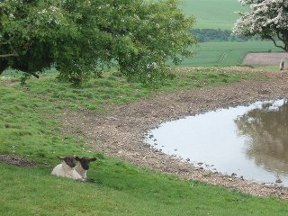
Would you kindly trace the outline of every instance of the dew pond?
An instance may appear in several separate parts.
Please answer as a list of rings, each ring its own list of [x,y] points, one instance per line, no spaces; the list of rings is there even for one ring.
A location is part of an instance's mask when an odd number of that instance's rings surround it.
[[[279,183],[288,187],[288,99],[277,100],[260,102],[245,106],[240,106],[222,109],[192,116],[162,124],[157,128],[152,130],[148,133],[146,141],[155,148],[160,149],[165,153],[179,157],[205,169],[229,175],[243,176],[244,179],[251,180],[261,183]]]

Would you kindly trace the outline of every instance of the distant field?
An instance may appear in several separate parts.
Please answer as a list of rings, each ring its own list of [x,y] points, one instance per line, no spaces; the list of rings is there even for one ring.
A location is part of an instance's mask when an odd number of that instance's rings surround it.
[[[250,52],[270,52],[268,51],[276,52],[283,51],[274,47],[272,42],[268,41],[250,41],[248,42],[211,42],[201,43],[191,49],[194,51],[194,56],[192,58],[186,59],[182,62],[181,66],[229,66],[238,65],[242,64],[242,62],[246,54]]]
[[[251,52],[266,52],[270,51],[274,52],[283,51],[274,47],[272,42],[268,41],[250,41],[248,42],[211,42],[199,43],[197,47],[193,47],[192,49],[195,53],[193,57],[189,59],[185,59],[181,65],[182,66],[230,66],[242,64],[245,55]],[[195,28],[221,29],[232,30],[235,22],[239,16],[236,12],[246,10],[244,6],[243,8],[238,0],[182,0],[181,7],[187,15],[193,15],[196,19],[197,22]]]
[[[244,7],[242,7],[238,0],[183,0],[181,6],[181,7],[187,15],[193,15],[196,19],[197,23],[195,28],[206,28],[221,29],[225,29],[230,30],[239,16],[235,12],[244,10]]]
[[[272,66],[272,65],[280,67],[279,66],[281,59],[282,59],[286,62],[284,68],[286,69],[288,68],[286,64],[288,63],[288,56],[286,52],[280,52],[278,53],[250,53],[244,58],[243,63],[244,64],[254,65],[259,66]]]

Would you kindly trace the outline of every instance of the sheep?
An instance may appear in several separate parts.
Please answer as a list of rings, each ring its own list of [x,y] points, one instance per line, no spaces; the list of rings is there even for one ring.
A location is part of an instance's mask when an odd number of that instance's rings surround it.
[[[283,60],[281,60],[280,65],[280,70],[284,70],[284,66],[285,64]]]
[[[280,64],[279,66],[280,70],[283,70],[288,67],[286,66],[285,68],[285,66],[288,62],[288,57],[285,57],[281,59]]]
[[[84,180],[87,180],[87,171],[89,168],[89,163],[93,161],[95,161],[98,159],[94,157],[93,158],[89,158],[83,157],[81,158],[77,156],[76,155],[75,159],[80,162],[78,163],[77,164],[74,169],[75,169]]]
[[[83,181],[85,180],[75,169],[76,164],[75,157],[73,156],[68,156],[64,157],[57,157],[62,160],[63,160],[61,164],[59,164],[52,170],[51,174],[56,176],[63,177],[71,178],[77,180]]]

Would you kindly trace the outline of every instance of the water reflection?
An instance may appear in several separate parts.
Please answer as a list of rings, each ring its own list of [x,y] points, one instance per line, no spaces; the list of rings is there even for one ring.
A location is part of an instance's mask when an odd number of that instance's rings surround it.
[[[218,171],[230,175],[235,172],[239,177],[242,176],[246,179],[270,183],[279,182],[279,177],[283,185],[288,186],[288,100],[275,100],[277,101],[259,102],[246,106],[240,106],[227,109],[222,109],[162,124],[159,128],[151,131],[153,138],[146,140],[149,144],[161,149],[168,154],[173,154],[181,157],[184,159],[189,158],[194,165],[202,162],[209,165],[204,168]]]
[[[241,135],[244,135],[250,138],[246,143],[247,145],[247,149],[246,154],[250,159],[254,159],[255,163],[259,166],[263,166],[266,170],[273,171],[278,174],[283,173],[288,173],[288,129],[287,125],[288,121],[288,103],[287,99],[282,101],[278,101],[278,103],[265,103],[260,107],[252,110],[237,118],[235,122]]]

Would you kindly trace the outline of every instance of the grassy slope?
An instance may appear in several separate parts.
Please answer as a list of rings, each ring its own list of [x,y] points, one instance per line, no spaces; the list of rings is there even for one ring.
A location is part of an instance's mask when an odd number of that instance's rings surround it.
[[[153,173],[135,168],[120,162],[111,162],[111,160],[103,160],[101,164],[93,167],[89,174],[95,181],[95,183],[82,183],[67,179],[56,178],[52,176],[44,169],[19,168],[0,164],[1,171],[0,182],[1,195],[0,204],[0,215],[15,215],[19,216],[34,215],[88,215],[145,216],[158,215],[156,216],[179,215],[183,216],[198,215],[217,215],[221,216],[228,215],[257,215],[266,216],[275,215],[279,216],[283,215],[287,215],[287,202],[274,199],[252,197],[228,190],[223,188],[210,186],[193,181],[180,181],[173,177],[166,176]]]
[[[245,9],[241,5],[238,0],[183,0],[181,6],[187,15],[193,15],[196,19],[197,23],[195,28],[204,28],[221,29],[225,29],[230,30],[239,16],[236,12],[242,11]]]
[[[63,136],[56,119],[60,118],[60,114],[65,109],[77,110],[84,109],[94,110],[98,112],[103,112],[105,104],[122,104],[152,95],[152,89],[143,87],[141,84],[133,83],[127,83],[123,78],[108,74],[102,79],[93,79],[83,85],[82,88],[71,88],[70,84],[57,82],[55,80],[55,74],[42,76],[41,80],[31,79],[24,88],[16,81],[1,81],[0,90],[1,94],[0,97],[1,102],[0,107],[0,153],[15,153],[32,159],[37,161],[51,163],[57,155],[75,154],[82,153],[83,149],[83,145],[70,145],[75,142],[81,143],[81,137],[76,137],[80,140],[75,140],[70,136]],[[185,88],[201,87],[207,85],[217,85],[234,82],[244,78],[248,78],[252,75],[217,73],[216,75],[211,71],[194,73],[181,73],[177,74],[175,79],[168,81],[165,86],[161,86],[162,90],[169,91]]]
[[[59,162],[55,159],[55,155],[75,154],[91,156],[95,154],[86,149],[81,138],[69,136],[61,133],[61,123],[56,120],[64,109],[98,108],[108,103],[116,104],[129,102],[152,94],[151,90],[140,85],[127,83],[121,78],[109,74],[102,79],[93,80],[81,89],[75,89],[64,83],[56,82],[53,76],[49,75],[39,80],[30,80],[27,86],[21,87],[17,82],[0,80],[0,154],[9,154],[13,153],[33,160],[45,165],[32,168],[20,168],[0,163],[1,174],[0,179],[0,215],[142,215],[261,215],[286,215],[287,202],[268,198],[255,198],[225,189],[191,181],[181,181],[171,176],[163,175],[137,168],[126,163],[96,154],[100,160],[93,164],[88,175],[95,180],[87,184],[50,176],[51,167]],[[176,75],[176,79],[170,82],[161,89],[165,91],[172,91],[177,89],[201,87],[205,85],[221,85],[233,82],[245,78],[251,78],[251,75],[243,73],[237,74],[215,73],[207,71],[192,74],[188,72]],[[115,94],[119,88],[123,88],[119,93]]]
[[[95,181],[90,183],[81,183],[66,179],[56,178],[50,175],[51,167],[59,162],[55,159],[56,155],[76,154],[89,156],[96,155],[85,148],[84,142],[81,137],[75,137],[61,133],[61,124],[56,120],[64,109],[74,109],[86,108],[102,112],[105,103],[120,104],[129,102],[152,94],[150,89],[144,88],[140,85],[128,83],[114,76],[109,76],[105,79],[93,80],[86,84],[83,89],[72,89],[68,84],[55,82],[54,77],[48,76],[39,81],[30,81],[26,87],[22,87],[11,81],[0,81],[0,154],[16,154],[33,160],[43,165],[33,168],[20,168],[0,163],[1,174],[0,179],[0,215],[123,215],[262,215],[286,215],[287,202],[269,198],[256,198],[241,194],[237,192],[192,181],[181,181],[173,177],[150,172],[113,159],[95,154],[102,159],[92,165],[89,175]],[[206,0],[187,0],[185,10],[190,13],[189,6],[196,1],[197,5],[192,7],[214,21],[202,20],[203,15],[199,14],[199,23],[202,27],[229,28],[230,24],[225,17],[234,6],[234,0],[217,0],[217,7]],[[243,75],[221,73],[216,75],[210,72],[205,73],[181,75],[177,76],[177,82],[172,81],[162,88],[166,91],[183,88],[200,87],[206,85],[225,84],[242,79]],[[226,62],[226,51],[221,49],[228,45],[208,43],[204,46],[206,50],[212,49],[218,52],[215,62]],[[204,56],[197,60],[203,65],[211,65],[199,60],[208,58],[207,51]],[[251,77],[244,74],[244,78]]]

